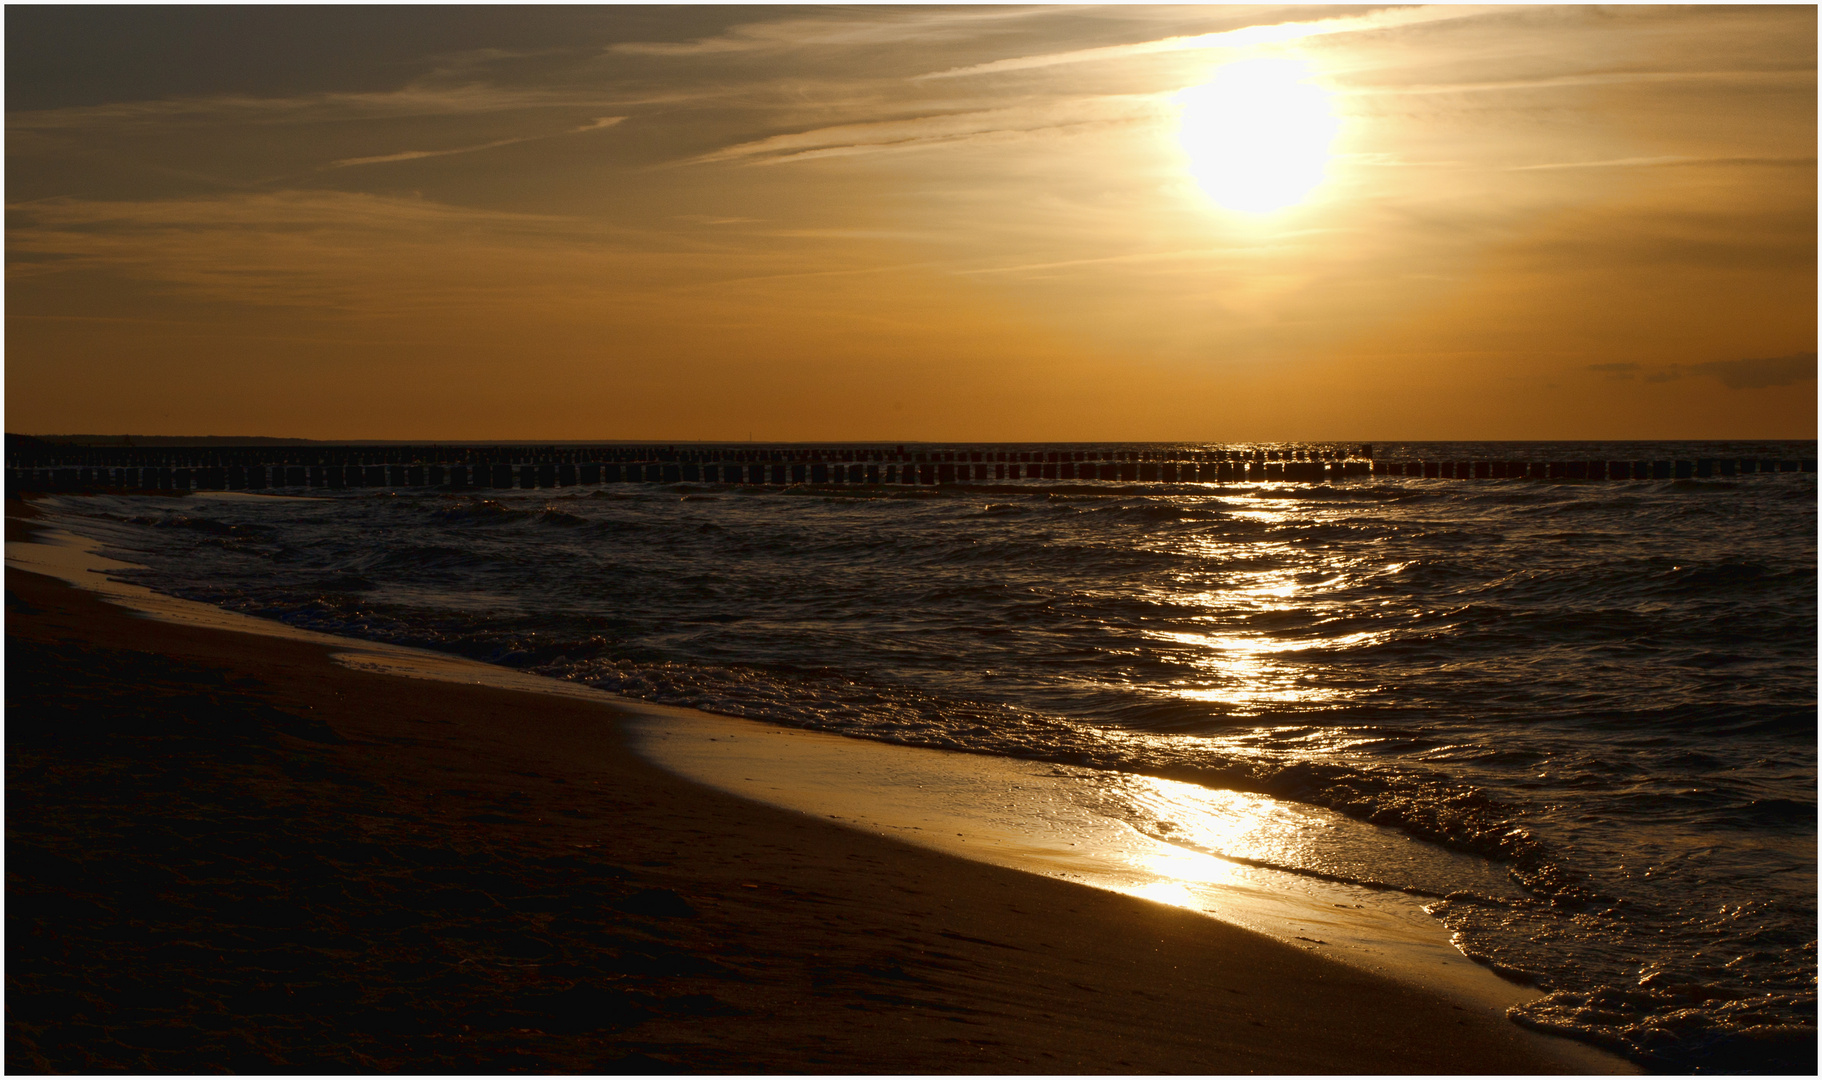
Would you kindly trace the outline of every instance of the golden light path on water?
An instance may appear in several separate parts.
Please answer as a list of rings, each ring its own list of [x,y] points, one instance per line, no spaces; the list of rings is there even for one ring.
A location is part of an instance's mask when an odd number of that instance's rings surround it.
[[[1287,544],[1254,544],[1246,548],[1243,556],[1288,564],[1264,570],[1224,570],[1218,587],[1182,578],[1170,585],[1154,587],[1143,593],[1146,600],[1184,610],[1186,621],[1208,625],[1207,631],[1146,628],[1146,637],[1161,644],[1161,653],[1196,670],[1195,678],[1174,680],[1158,692],[1178,700],[1225,706],[1227,715],[1238,718],[1289,705],[1333,704],[1362,696],[1364,689],[1313,682],[1307,664],[1290,664],[1276,655],[1349,648],[1372,643],[1384,635],[1364,630],[1324,636],[1319,629],[1338,608],[1323,598],[1350,581],[1347,567],[1310,558],[1304,550]],[[1217,567],[1235,559],[1233,542],[1212,536],[1176,539],[1171,553],[1204,558]],[[1247,627],[1274,618],[1302,617],[1315,615],[1310,634],[1270,634]],[[1234,510],[1230,517],[1268,526],[1287,523],[1293,514],[1273,509]]]

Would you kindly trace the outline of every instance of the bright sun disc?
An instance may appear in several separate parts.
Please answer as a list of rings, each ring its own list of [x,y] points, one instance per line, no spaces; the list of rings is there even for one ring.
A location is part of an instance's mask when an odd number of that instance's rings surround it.
[[[1332,109],[1328,93],[1311,81],[1305,65],[1293,59],[1264,59],[1234,63],[1220,69],[1209,83],[1179,92],[1182,107],[1179,138],[1193,177],[1211,200],[1224,208],[1249,213],[1265,213],[1301,202],[1323,181],[1339,121]]]

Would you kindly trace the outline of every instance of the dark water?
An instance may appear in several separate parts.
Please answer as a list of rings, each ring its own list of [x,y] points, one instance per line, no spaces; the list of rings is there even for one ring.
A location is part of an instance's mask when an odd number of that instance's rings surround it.
[[[1325,855],[1325,873],[1424,894],[1466,953],[1551,992],[1515,1018],[1607,1045],[1659,1069],[1813,1071],[1816,1045],[1816,490],[1814,474],[1785,473],[1716,480],[1606,482],[1363,478],[1340,485],[1174,485],[1039,481],[933,488],[620,484],[482,496],[368,490],[308,500],[101,498],[66,502],[155,588],[336,633],[425,646],[583,681],[635,697],[867,737],[1153,775],[1315,803],[1504,865],[1502,887],[1426,876],[1366,849]],[[1814,443],[1382,445],[1381,457],[1619,460],[1727,456],[1814,457]]]

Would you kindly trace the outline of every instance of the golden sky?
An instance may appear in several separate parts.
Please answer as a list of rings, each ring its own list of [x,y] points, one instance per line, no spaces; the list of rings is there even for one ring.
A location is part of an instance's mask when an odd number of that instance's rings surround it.
[[[336,439],[1107,440],[1816,437],[1816,8],[1249,6],[1207,7],[6,8],[6,430],[18,432],[267,435]]]

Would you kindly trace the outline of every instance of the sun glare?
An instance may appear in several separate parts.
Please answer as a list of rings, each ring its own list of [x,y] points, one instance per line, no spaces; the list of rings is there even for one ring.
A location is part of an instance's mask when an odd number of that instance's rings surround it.
[[[1275,58],[1237,62],[1221,68],[1208,83],[1181,91],[1180,144],[1189,161],[1189,170],[1205,194],[1218,206],[1245,213],[1265,213],[1303,202],[1323,180],[1339,122],[1332,109],[1329,93],[1313,81],[1306,65],[1298,60]]]

